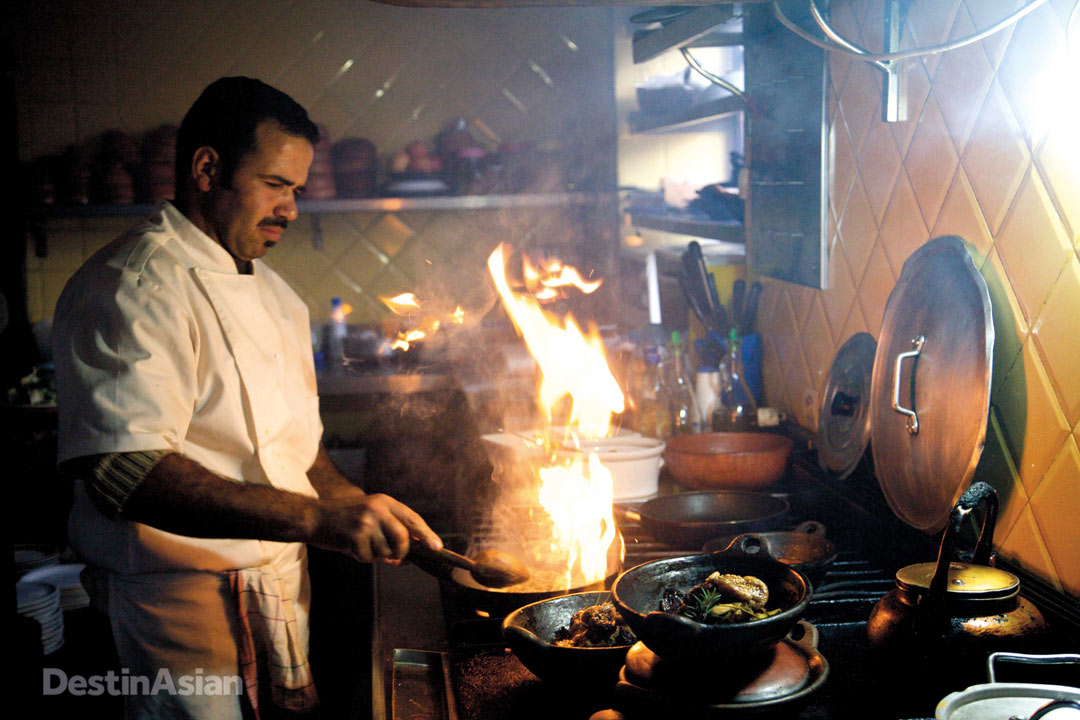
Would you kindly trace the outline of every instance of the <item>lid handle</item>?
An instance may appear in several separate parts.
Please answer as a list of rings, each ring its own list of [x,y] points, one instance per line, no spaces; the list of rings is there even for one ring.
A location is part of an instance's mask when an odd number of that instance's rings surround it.
[[[1021,664],[1037,665],[1048,664],[1075,664],[1080,665],[1080,654],[1066,653],[1058,654],[1038,655],[998,651],[990,654],[987,662],[989,683],[996,683],[995,666],[998,662],[1009,661]]]
[[[925,335],[920,335],[912,340],[913,350],[898,354],[895,361],[892,404],[892,408],[897,412],[907,417],[907,428],[909,433],[913,435],[917,434],[919,430],[919,424],[917,412],[913,409],[903,407],[900,403],[900,379],[903,360],[910,357],[915,359],[912,364],[910,390],[910,404],[914,409],[915,401],[915,383],[918,360],[925,340]]]

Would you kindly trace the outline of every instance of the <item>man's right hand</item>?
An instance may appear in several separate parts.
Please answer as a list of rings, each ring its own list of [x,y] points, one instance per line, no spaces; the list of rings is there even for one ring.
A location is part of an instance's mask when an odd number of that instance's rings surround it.
[[[379,560],[401,560],[407,554],[411,537],[435,550],[443,548],[442,541],[418,514],[407,506],[387,495],[375,494],[354,496],[344,500],[318,502],[318,513],[311,543],[321,547],[344,552],[364,562]]]

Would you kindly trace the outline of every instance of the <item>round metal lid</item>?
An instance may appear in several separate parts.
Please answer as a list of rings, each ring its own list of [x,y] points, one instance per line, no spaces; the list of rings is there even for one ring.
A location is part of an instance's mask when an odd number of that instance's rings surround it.
[[[1007,595],[1019,587],[1018,577],[1006,571],[993,567],[956,562],[950,562],[946,587],[946,593],[962,594],[966,596],[978,596],[983,598]],[[927,562],[907,566],[897,571],[896,580],[900,587],[918,592],[928,590],[936,569],[937,562]]]
[[[821,467],[842,479],[850,475],[863,457],[871,436],[870,407],[873,367],[877,343],[869,333],[857,333],[848,339],[840,348],[833,362],[820,409],[818,425],[818,457]]]
[[[984,444],[989,404],[994,333],[989,292],[960,238],[942,236],[929,242],[910,256],[888,300],[874,362],[870,408],[872,449],[876,476],[889,506],[902,521],[926,532],[935,533],[945,526],[952,506],[969,485]]]

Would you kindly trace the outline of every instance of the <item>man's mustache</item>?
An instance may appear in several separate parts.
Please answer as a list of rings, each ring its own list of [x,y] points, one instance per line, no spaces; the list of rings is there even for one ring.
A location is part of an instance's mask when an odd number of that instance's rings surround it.
[[[288,222],[285,218],[268,218],[257,223],[261,227],[270,227],[277,226],[283,229],[283,230],[287,228]]]

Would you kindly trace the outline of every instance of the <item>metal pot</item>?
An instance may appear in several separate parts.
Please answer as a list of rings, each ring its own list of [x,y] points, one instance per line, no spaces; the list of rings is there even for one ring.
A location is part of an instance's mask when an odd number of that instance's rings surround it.
[[[1061,685],[1022,683],[1007,683],[995,682],[995,662],[1010,661],[1039,665],[1065,663],[1080,664],[1080,655],[1074,654],[1048,655],[1030,655],[1010,653],[992,653],[987,661],[989,682],[969,687],[962,691],[952,693],[941,700],[936,709],[935,717],[939,720],[962,720],[966,718],[978,718],[982,720],[1011,720],[1015,718],[1028,718],[1038,720],[1059,709],[1070,708],[1080,711],[1080,688]]]
[[[1019,594],[1019,580],[1015,575],[989,565],[990,547],[997,510],[997,494],[988,484],[980,482],[972,485],[961,497],[952,511],[942,541],[936,563],[922,563],[901,568],[896,575],[897,587],[877,602],[868,620],[868,639],[875,661],[887,664],[890,672],[916,673],[920,676],[955,679],[960,672],[970,678],[975,668],[962,662],[963,658],[985,657],[988,652],[1000,650],[1030,650],[1045,634],[1046,622],[1039,610]],[[972,563],[959,562],[952,558],[956,534],[969,515],[980,505],[986,506]]]

